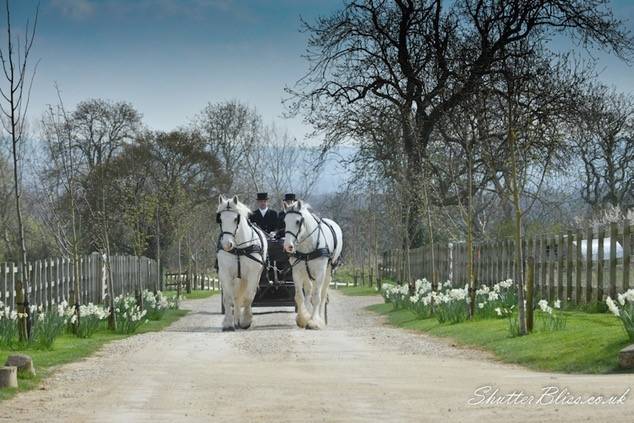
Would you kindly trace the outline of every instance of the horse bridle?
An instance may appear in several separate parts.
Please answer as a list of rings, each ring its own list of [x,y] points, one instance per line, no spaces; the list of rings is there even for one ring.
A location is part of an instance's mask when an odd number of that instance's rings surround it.
[[[285,214],[298,214],[301,218],[299,222],[298,228],[295,233],[289,230],[285,230],[285,235],[289,234],[293,236],[297,244],[300,244],[311,236],[314,232],[318,230],[320,226],[320,222],[311,212],[311,215],[317,224],[314,230],[307,235],[301,242],[299,239],[299,235],[305,220],[305,219],[302,213],[298,211],[289,211]]]
[[[241,216],[237,211],[229,209],[225,209],[217,213],[216,218],[216,222],[220,225],[221,233],[221,237],[226,234],[231,235],[235,238],[236,235],[240,224],[241,218],[240,220]],[[224,231],[222,225],[221,213],[230,212],[237,214],[236,221],[236,227],[233,233],[232,232]]]

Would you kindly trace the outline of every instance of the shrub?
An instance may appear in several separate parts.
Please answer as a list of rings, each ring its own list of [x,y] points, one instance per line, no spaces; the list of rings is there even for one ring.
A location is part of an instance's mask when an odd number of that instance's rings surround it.
[[[167,298],[159,290],[155,296],[152,291],[147,290],[143,290],[143,302],[144,308],[147,312],[147,317],[151,320],[160,320],[168,309],[170,305]]]
[[[548,331],[552,331],[565,329],[566,325],[567,319],[561,308],[561,302],[559,299],[555,300],[552,307],[549,305],[547,300],[543,299],[537,302],[541,312],[540,315],[543,330]]]
[[[630,289],[623,294],[618,294],[616,302],[608,296],[606,300],[606,304],[609,310],[622,321],[625,330],[630,340],[634,342],[634,289]]]
[[[519,318],[515,312],[515,305],[511,305],[510,307],[499,307],[495,308],[496,315],[499,317],[506,318],[508,323],[508,332],[511,337],[515,337],[519,336],[520,332],[519,323]]]
[[[6,306],[0,300],[0,346],[9,347],[13,347],[17,341],[18,331],[17,317],[17,312]]]
[[[51,349],[55,339],[62,334],[67,323],[68,319],[65,313],[65,308],[63,303],[56,307],[54,306],[45,310],[41,306],[37,307],[31,306],[32,324],[32,335],[29,342],[40,349]]]
[[[114,300],[114,309],[117,321],[117,332],[124,334],[131,334],[135,332],[141,324],[145,323],[148,320],[144,318],[146,314],[146,310],[141,310],[139,306],[137,305],[135,297],[131,295],[119,295]]]
[[[483,284],[480,289],[476,290],[476,315],[481,318],[491,318],[500,317],[496,310],[497,308],[504,309],[504,308],[508,309],[517,304],[517,295],[515,287],[511,278],[497,283],[490,288]]]
[[[453,324],[462,322],[467,319],[468,289],[466,285],[465,288],[450,288],[445,292],[437,293],[432,293],[432,299],[436,306],[435,311],[439,323],[444,323],[448,322]]]
[[[89,338],[94,334],[99,327],[100,323],[110,315],[107,307],[96,305],[90,303],[87,305],[80,305],[79,310],[80,319],[79,320],[79,325],[76,329],[75,334],[81,338]],[[71,323],[75,324],[77,317],[72,308],[73,311],[71,319]]]

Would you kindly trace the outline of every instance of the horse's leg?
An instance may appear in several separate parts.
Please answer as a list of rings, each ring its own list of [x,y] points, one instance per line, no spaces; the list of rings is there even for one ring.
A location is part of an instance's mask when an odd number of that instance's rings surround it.
[[[292,269],[293,274],[293,278],[295,287],[295,301],[297,309],[296,324],[301,328],[305,328],[310,316],[306,308],[305,299],[303,289],[305,285],[305,281],[309,278],[308,277],[305,271],[300,269],[297,266]]]
[[[324,324],[321,311],[322,309],[322,301],[324,301],[325,297],[322,293],[324,291],[323,287],[326,282],[326,272],[327,266],[323,266],[320,259],[320,264],[314,275],[316,280],[313,283],[313,288],[311,293],[312,315],[306,327],[309,329],[320,329]]]
[[[254,269],[249,269],[248,276],[244,278],[241,283],[243,284],[242,291],[243,292],[242,299],[242,305],[243,307],[242,312],[238,321],[238,326],[242,329],[247,329],[251,326],[253,317],[252,312],[252,307],[251,307],[260,279],[261,269],[257,268],[260,266],[252,266]]]
[[[322,288],[321,295],[320,310],[320,314],[324,319],[324,323],[326,323],[325,318],[325,310],[326,304],[328,300],[328,292],[329,288],[332,278],[332,269],[331,265],[327,265],[326,270],[325,279]]]
[[[234,331],[234,306],[235,302],[234,293],[234,281],[233,277],[220,271],[219,278],[221,281],[223,293],[223,302],[225,310],[224,319],[223,318],[222,329],[224,331]]]
[[[234,296],[234,314],[233,312],[234,320],[234,328],[239,328],[240,317],[242,312],[244,299],[244,292],[245,278],[235,278],[234,281],[234,291],[235,289]]]

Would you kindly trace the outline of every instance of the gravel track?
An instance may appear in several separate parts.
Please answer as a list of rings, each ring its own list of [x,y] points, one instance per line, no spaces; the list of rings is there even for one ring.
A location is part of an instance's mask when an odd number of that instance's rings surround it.
[[[572,394],[586,396],[590,394],[620,395],[634,383],[633,375],[566,375],[535,372],[497,362],[484,352],[452,346],[450,342],[385,326],[380,318],[364,310],[365,306],[381,301],[380,297],[347,297],[331,290],[328,327],[322,331],[301,330],[295,326],[292,308],[271,314],[269,309],[255,309],[254,325],[247,331],[221,333],[220,297],[182,302],[192,312],[162,332],[143,334],[108,344],[94,355],[82,361],[62,366],[43,383],[42,389],[24,393],[0,404],[0,421],[63,422],[188,421],[264,422],[303,421],[341,422],[384,421],[396,422],[455,421],[560,421],[633,422],[634,400],[630,394],[622,405],[556,405],[474,406],[467,403],[478,387],[489,385],[500,389],[500,395],[516,391],[539,396],[543,387],[553,385],[567,388]]]

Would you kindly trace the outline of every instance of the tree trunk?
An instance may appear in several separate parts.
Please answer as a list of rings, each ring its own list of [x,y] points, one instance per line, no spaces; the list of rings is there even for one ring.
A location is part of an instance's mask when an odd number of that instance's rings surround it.
[[[509,131],[508,135],[511,159],[511,179],[513,195],[513,201],[515,212],[514,229],[515,251],[515,279],[517,287],[518,299],[518,307],[519,329],[520,335],[526,335],[527,331],[524,300],[523,261],[522,234],[522,225],[521,221],[522,215],[519,190],[517,179],[517,164],[515,134],[512,128],[512,115],[511,108],[509,105]]]
[[[475,319],[475,309],[476,291],[474,273],[474,261],[473,230],[473,170],[472,147],[471,142],[469,142],[466,149],[468,162],[468,187],[467,210],[467,277],[469,300],[469,315],[470,319]]]

